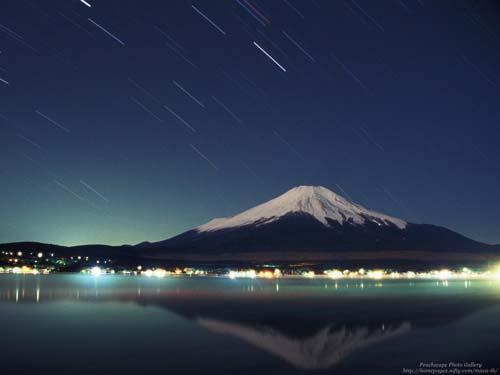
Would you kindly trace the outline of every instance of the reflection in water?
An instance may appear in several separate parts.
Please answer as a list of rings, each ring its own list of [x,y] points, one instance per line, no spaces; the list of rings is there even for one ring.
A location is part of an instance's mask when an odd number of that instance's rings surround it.
[[[351,329],[344,327],[333,331],[331,326],[326,326],[315,334],[304,339],[292,338],[270,328],[255,328],[239,324],[220,321],[211,319],[200,318],[196,321],[202,326],[216,333],[232,335],[259,348],[271,353],[283,359],[297,368],[308,369],[325,369],[331,367],[346,357],[356,349],[400,335],[410,330],[410,324],[406,322],[395,328],[381,326],[379,329],[371,330],[366,327],[359,327]]]
[[[0,336],[0,345],[11,342],[21,331],[26,333],[19,342],[19,350],[31,350],[51,362],[50,350],[44,352],[39,350],[52,342],[54,350],[72,346],[68,344],[68,336],[56,336],[50,329],[35,337],[50,337],[32,348],[28,344],[34,337],[28,327],[37,332],[59,321],[80,322],[79,326],[68,325],[77,337],[93,329],[94,321],[106,321],[96,332],[111,338],[130,333],[136,326],[151,325],[137,330],[134,335],[138,340],[123,344],[132,352],[140,352],[136,360],[142,365],[145,357],[153,364],[159,357],[165,362],[155,370],[163,370],[193,351],[211,353],[216,346],[238,370],[241,361],[261,361],[288,375],[305,370],[341,369],[361,362],[367,353],[376,352],[376,362],[382,355],[387,363],[393,363],[393,353],[403,344],[415,358],[428,347],[428,340],[414,345],[414,338],[427,332],[433,340],[432,332],[499,304],[499,284],[491,281],[394,281],[348,280],[338,281],[281,279],[277,281],[259,280],[231,280],[223,278],[176,278],[152,279],[131,277],[63,275],[37,276],[5,275],[0,277],[0,321],[12,321],[12,336]],[[476,335],[475,344],[483,342],[485,350],[498,347],[499,341],[494,337],[489,344],[474,329],[464,336]],[[208,372],[228,364],[209,355],[203,360],[213,366]],[[102,350],[77,342],[83,352],[98,356]],[[118,361],[113,364],[119,374],[125,365]],[[151,323],[147,318],[154,311],[157,319]],[[87,323],[88,311],[95,311],[95,315]],[[68,349],[67,358],[74,358],[75,351]],[[465,344],[457,340],[456,349],[461,350]],[[182,370],[191,363],[187,360],[178,367]],[[12,366],[22,364],[24,356],[20,357]],[[151,356],[159,347],[163,352],[157,356]],[[182,329],[172,333],[180,322]],[[158,334],[159,342],[151,341]],[[103,320],[108,311],[110,319]],[[487,335],[495,329],[486,329]]]

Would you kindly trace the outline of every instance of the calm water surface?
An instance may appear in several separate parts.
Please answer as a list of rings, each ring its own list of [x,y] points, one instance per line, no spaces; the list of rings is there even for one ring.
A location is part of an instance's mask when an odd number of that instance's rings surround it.
[[[38,276],[0,275],[0,361],[3,373],[42,374],[224,374],[402,374],[404,368],[415,369],[422,362],[476,362],[486,368],[500,368],[500,282],[491,281],[379,281],[299,279],[262,280],[175,277],[159,279],[155,278],[116,276],[56,275]]]

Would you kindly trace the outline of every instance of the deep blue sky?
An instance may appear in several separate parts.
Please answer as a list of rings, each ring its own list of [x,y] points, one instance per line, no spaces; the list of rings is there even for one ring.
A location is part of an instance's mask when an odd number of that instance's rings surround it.
[[[323,185],[367,207],[412,221],[442,225],[484,242],[500,243],[500,68],[500,16],[496,2],[405,0],[396,1],[336,0],[159,1],[89,0],[91,8],[77,0],[44,1],[2,0],[0,16],[0,79],[0,106],[0,242],[31,240],[63,244],[101,243],[118,244],[164,239],[216,217],[234,214],[275,196],[297,185]],[[257,42],[287,70],[283,72],[252,43]],[[194,132],[164,108],[165,104],[194,128]],[[191,6],[208,16],[223,32],[215,28]],[[197,99],[203,107],[181,91],[174,81]],[[88,18],[113,34],[122,44],[97,27]],[[260,14],[247,12],[244,7],[258,9]]]

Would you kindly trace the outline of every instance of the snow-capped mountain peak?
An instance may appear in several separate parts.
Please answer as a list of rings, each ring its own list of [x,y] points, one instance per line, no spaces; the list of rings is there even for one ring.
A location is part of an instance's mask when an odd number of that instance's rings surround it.
[[[372,211],[352,202],[324,187],[318,186],[300,186],[292,189],[274,199],[231,217],[213,219],[209,222],[195,229],[200,232],[206,232],[245,226],[250,225],[263,225],[274,221],[290,213],[300,213],[309,214],[324,225],[329,226],[329,220],[343,224],[347,222],[362,225],[368,220],[379,225],[394,225],[401,229],[406,227],[407,223],[403,220]]]

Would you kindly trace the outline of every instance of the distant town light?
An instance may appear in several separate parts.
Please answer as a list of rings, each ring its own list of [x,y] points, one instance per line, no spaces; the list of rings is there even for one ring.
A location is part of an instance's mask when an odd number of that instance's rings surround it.
[[[155,269],[153,272],[154,276],[161,278],[161,277],[165,277],[167,275],[167,271],[163,269]]]
[[[372,271],[368,271],[367,276],[370,278],[377,279],[382,279],[385,275],[384,271],[382,270],[374,270]]]
[[[500,264],[498,264],[493,270],[492,272],[495,279],[500,280]]]
[[[42,258],[43,257],[43,253],[42,252],[38,252],[37,256],[38,258]]]
[[[331,270],[328,270],[324,271],[325,275],[333,279],[339,279],[344,277],[344,275],[342,271],[335,269]]]
[[[444,280],[446,280],[452,277],[453,275],[451,271],[447,269],[443,269],[439,271],[439,279]]]
[[[258,273],[258,277],[263,278],[272,278],[274,277],[274,273],[272,271],[268,270],[263,270]]]
[[[233,279],[238,278],[252,278],[252,279],[257,277],[257,272],[254,270],[252,269],[248,269],[250,270],[234,271],[230,271],[228,274],[229,278]]]
[[[100,267],[99,267],[96,266],[91,269],[91,274],[94,276],[100,276],[102,273],[102,271]]]

